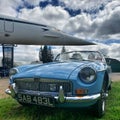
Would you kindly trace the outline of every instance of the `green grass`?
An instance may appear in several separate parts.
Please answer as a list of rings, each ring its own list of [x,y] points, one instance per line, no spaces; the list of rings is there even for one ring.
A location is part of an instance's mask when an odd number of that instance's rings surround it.
[[[95,114],[89,111],[91,110],[87,109],[66,109],[50,108],[42,107],[32,106],[24,107],[20,105],[13,99],[11,97],[3,99],[0,99],[0,120],[67,120],[65,119],[72,120],[120,120],[120,86],[120,82],[115,82],[113,83],[112,84],[112,89],[109,93],[109,96],[107,100],[106,114],[100,119],[97,118],[93,115]]]

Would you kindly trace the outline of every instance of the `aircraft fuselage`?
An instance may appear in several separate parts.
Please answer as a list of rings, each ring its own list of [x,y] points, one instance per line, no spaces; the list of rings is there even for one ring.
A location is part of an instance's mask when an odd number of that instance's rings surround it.
[[[95,44],[72,36],[66,34],[61,31],[57,30],[56,28],[41,24],[37,23],[31,22],[24,20],[11,17],[1,16],[0,14],[0,44],[16,44],[33,45],[90,45]]]

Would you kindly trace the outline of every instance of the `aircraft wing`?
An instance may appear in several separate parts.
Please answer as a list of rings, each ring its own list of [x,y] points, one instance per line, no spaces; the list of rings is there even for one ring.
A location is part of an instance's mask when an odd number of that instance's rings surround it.
[[[74,37],[65,33],[61,31],[56,29],[56,28],[41,24],[27,21],[25,20],[15,18],[6,16],[1,16],[0,14],[0,44],[13,44],[30,45],[94,45],[96,44],[79,38]]]

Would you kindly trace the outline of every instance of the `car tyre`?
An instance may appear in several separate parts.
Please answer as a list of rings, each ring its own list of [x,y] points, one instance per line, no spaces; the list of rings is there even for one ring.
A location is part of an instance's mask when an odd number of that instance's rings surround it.
[[[103,84],[103,87],[101,93],[101,97],[100,98],[94,106],[95,113],[97,117],[101,118],[105,113],[106,109],[106,95],[105,84]]]
[[[102,98],[101,99],[97,101],[96,105],[95,106],[95,110],[96,116],[100,118],[105,114],[106,102],[105,98],[100,97]]]

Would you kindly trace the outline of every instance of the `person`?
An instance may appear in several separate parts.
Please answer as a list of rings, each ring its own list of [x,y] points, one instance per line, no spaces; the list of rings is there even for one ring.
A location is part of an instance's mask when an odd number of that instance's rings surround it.
[[[95,60],[95,55],[92,53],[91,52],[88,56],[88,59],[91,60]]]
[[[72,56],[72,59],[78,60],[82,60],[82,56],[78,53],[74,53]]]

